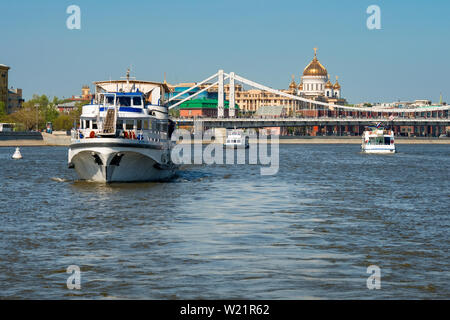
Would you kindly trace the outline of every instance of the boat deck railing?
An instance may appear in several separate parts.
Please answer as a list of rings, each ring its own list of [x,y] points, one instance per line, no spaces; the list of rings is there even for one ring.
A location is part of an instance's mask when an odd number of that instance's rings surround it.
[[[113,135],[104,133],[103,130],[97,129],[72,129],[71,132],[71,138],[75,140],[95,139],[102,138],[111,138],[129,140],[133,140],[149,142],[163,142],[167,140],[167,133],[149,130],[141,130],[136,129],[128,130],[116,130],[116,133]]]

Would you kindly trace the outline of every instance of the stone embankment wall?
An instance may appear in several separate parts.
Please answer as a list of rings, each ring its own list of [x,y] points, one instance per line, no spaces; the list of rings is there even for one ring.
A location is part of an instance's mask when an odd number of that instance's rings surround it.
[[[70,136],[65,133],[67,132],[53,132],[53,134],[44,133],[38,132],[0,132],[0,146],[68,146],[70,143]]]

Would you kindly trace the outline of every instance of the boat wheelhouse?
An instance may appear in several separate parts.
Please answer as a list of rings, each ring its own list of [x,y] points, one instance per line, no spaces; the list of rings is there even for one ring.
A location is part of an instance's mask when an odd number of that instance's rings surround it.
[[[72,140],[69,150],[68,159],[69,167],[75,169],[80,179],[105,182],[152,181],[168,179],[175,174],[176,166],[172,163],[170,154],[172,145],[170,136],[174,129],[174,125],[168,118],[168,111],[164,103],[164,93],[169,90],[166,84],[160,83],[130,80],[127,73],[127,81],[116,81],[96,82],[96,92],[94,100],[89,104],[82,107],[82,111],[79,128],[72,130]]]
[[[373,126],[367,127],[363,134],[362,139],[362,143],[361,147],[363,153],[391,154],[396,152],[394,134],[391,129],[387,129],[378,124],[377,126]]]

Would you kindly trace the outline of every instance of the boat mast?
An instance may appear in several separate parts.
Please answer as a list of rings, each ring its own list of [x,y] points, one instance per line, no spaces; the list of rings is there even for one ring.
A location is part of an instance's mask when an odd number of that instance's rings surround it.
[[[126,89],[127,87],[128,92],[132,92],[132,90],[130,86],[130,78],[135,79],[135,77],[130,77],[131,67],[129,68],[127,68],[126,76],[125,77],[121,77],[122,79],[126,79],[126,85],[127,83]]]

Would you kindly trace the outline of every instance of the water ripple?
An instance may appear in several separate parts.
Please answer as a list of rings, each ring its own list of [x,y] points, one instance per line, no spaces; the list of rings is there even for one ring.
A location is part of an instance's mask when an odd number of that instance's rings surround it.
[[[449,298],[449,221],[447,217],[450,204],[449,150],[447,145],[401,145],[401,153],[389,157],[360,154],[358,145],[282,145],[280,151],[280,170],[276,176],[259,176],[259,166],[185,166],[171,182],[161,183],[100,184],[79,181],[73,171],[67,169],[67,147],[22,147],[23,161],[10,160],[14,148],[0,148],[0,227],[0,298],[85,299],[221,299],[225,298],[284,299],[400,299]],[[71,291],[66,288],[67,265],[80,265],[82,273],[82,291]],[[367,267],[373,264],[380,266],[382,273],[382,289],[375,291],[366,289]]]

